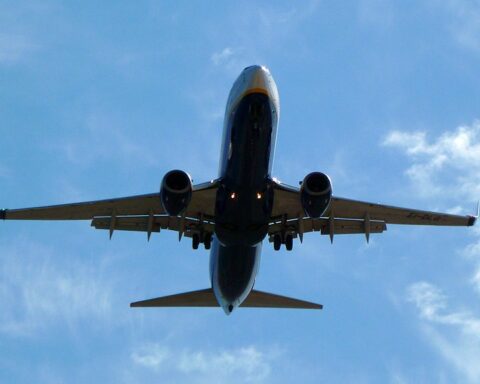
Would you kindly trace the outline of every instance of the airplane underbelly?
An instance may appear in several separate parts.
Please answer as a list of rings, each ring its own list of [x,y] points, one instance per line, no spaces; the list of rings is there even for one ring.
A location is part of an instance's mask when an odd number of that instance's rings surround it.
[[[254,189],[247,188],[234,190],[225,186],[221,187],[217,192],[217,197],[215,227],[215,233],[217,237],[223,245],[253,246],[262,241],[265,237],[268,231],[268,226],[271,214],[273,202],[273,190],[267,181],[262,188]]]
[[[272,111],[268,96],[260,93],[254,93],[244,97],[237,107],[230,120],[230,143],[222,178],[222,186],[217,190],[215,213],[215,232],[217,237],[223,245],[252,246],[261,242],[266,236],[273,203],[273,192],[269,175],[269,166],[272,137]]]
[[[212,260],[211,269],[212,286],[216,296],[220,303],[227,303],[237,307],[246,297],[253,287],[258,269],[260,260],[261,248],[261,243],[256,246],[224,246],[218,243],[213,244],[215,248],[214,252],[215,256]]]

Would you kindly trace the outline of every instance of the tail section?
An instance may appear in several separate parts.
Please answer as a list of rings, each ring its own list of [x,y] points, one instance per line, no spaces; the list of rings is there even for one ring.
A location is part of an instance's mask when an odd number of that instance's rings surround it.
[[[202,290],[194,291],[172,295],[135,302],[130,304],[130,307],[220,307],[211,288]],[[322,305],[306,301],[264,292],[260,291],[252,290],[244,302],[239,307],[270,308],[285,308],[308,309],[323,309]]]

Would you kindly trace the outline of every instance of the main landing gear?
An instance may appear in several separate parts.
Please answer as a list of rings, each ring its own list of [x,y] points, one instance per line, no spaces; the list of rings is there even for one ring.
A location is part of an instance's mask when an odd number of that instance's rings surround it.
[[[196,250],[197,249],[198,249],[200,243],[203,243],[206,250],[209,250],[211,247],[212,238],[212,234],[210,233],[202,233],[204,234],[198,233],[194,233],[192,236],[192,248]]]
[[[293,234],[289,233],[285,233],[283,237],[281,233],[278,233],[273,235],[273,239],[274,249],[275,251],[279,251],[281,247],[282,244],[285,244],[285,247],[287,251],[291,251],[293,248]]]

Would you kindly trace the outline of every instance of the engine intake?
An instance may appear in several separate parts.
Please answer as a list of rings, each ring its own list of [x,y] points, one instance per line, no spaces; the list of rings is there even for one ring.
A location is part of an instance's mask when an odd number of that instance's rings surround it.
[[[173,216],[177,216],[183,213],[189,205],[192,195],[192,182],[190,176],[185,172],[181,170],[172,170],[165,175],[162,181],[160,191],[160,196],[163,207],[168,215]]]
[[[319,172],[312,172],[305,177],[302,183],[300,193],[302,205],[305,212],[309,217],[316,218],[321,217],[328,207],[330,203],[332,194],[332,187],[330,179],[326,174]]]

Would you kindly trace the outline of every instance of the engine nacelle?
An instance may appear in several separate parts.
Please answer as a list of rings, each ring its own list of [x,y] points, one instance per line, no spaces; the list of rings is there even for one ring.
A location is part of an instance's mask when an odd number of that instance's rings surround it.
[[[160,191],[160,196],[163,207],[168,215],[173,216],[177,216],[183,213],[189,205],[192,195],[192,182],[190,177],[186,172],[179,170],[172,170],[165,175],[162,181]]]
[[[329,206],[332,194],[332,187],[330,179],[326,174],[319,172],[312,172],[305,177],[302,183],[300,193],[302,206],[305,212],[309,217],[316,218],[320,218]]]

